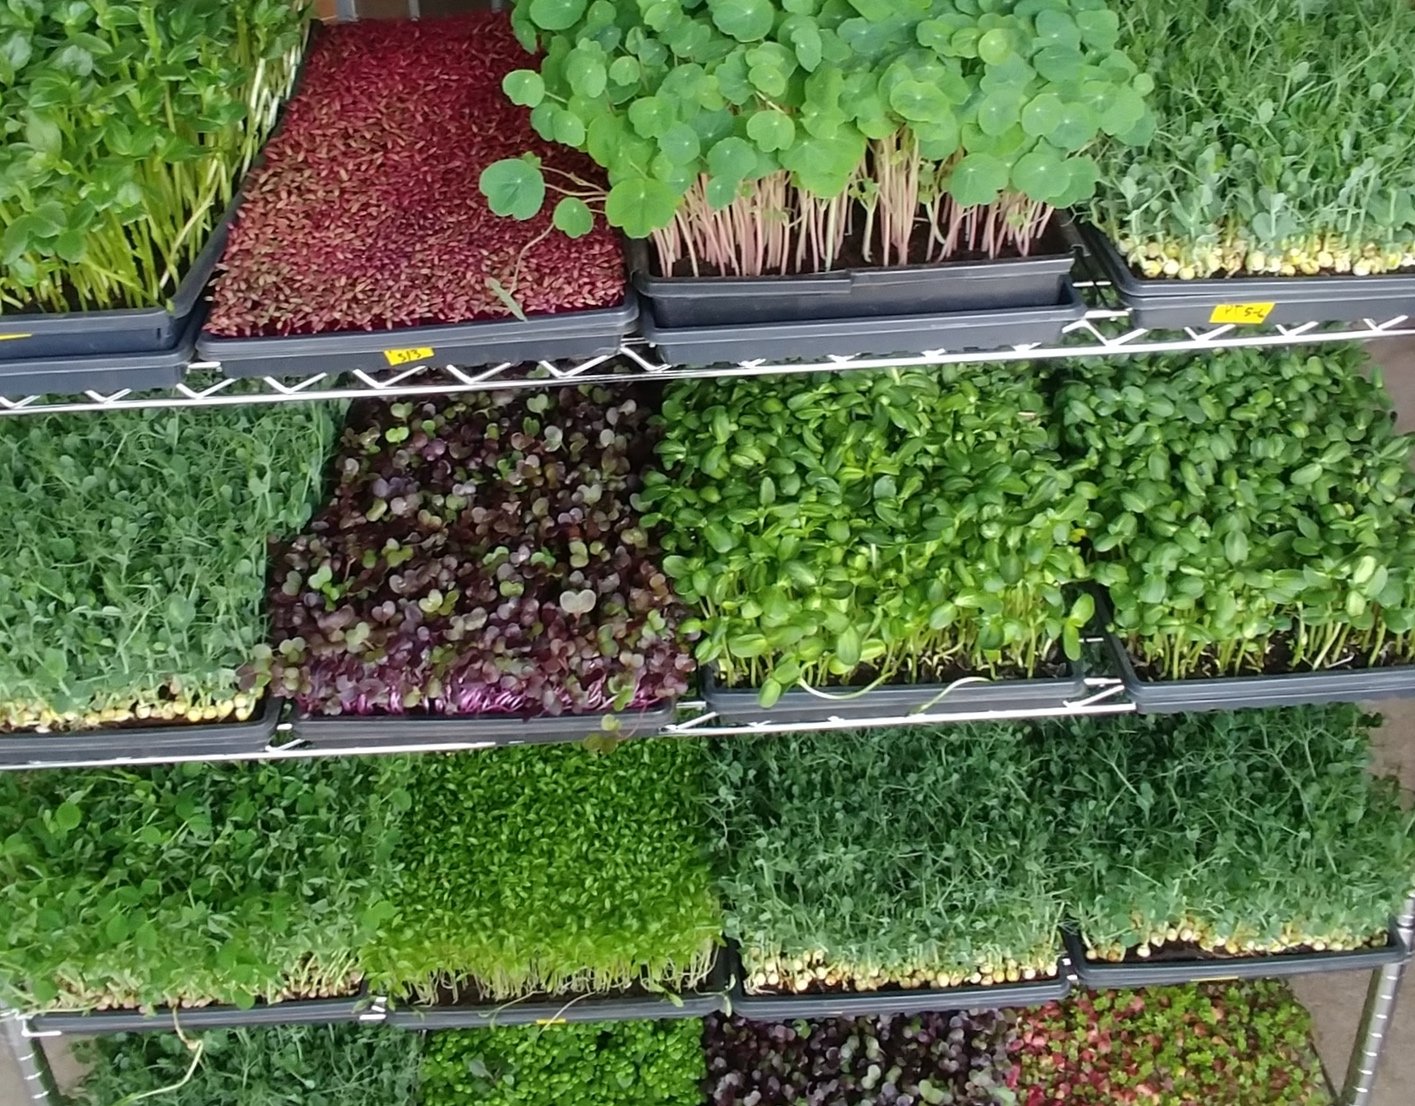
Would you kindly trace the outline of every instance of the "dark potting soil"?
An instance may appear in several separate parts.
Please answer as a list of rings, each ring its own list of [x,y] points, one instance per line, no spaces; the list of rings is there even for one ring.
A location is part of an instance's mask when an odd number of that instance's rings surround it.
[[[847,236],[835,264],[830,270],[797,269],[793,262],[784,273],[766,273],[760,277],[811,275],[818,271],[835,272],[852,269],[877,269],[886,267],[878,261],[881,251],[877,244],[873,252],[873,260],[866,260],[864,250],[864,219],[856,217],[854,230]],[[940,262],[911,261],[908,265],[889,268],[914,268],[954,262],[975,262],[991,260],[1015,260],[1024,256],[1009,242],[993,256],[981,251],[959,251]],[[1031,257],[1070,253],[1071,247],[1053,219],[1034,240],[1027,256]],[[736,279],[744,279],[733,273],[723,273],[714,266],[698,265],[696,273],[690,260],[685,257],[676,263],[671,274],[674,278],[712,277],[725,276]],[[919,223],[911,239],[908,254],[910,258],[924,258],[927,254],[929,243],[929,228]],[[655,273],[662,274],[662,267],[653,251]]]
[[[1268,676],[1292,673],[1305,673],[1333,671],[1353,671],[1397,667],[1410,663],[1397,655],[1393,644],[1386,645],[1374,660],[1364,654],[1342,653],[1338,663],[1328,663],[1318,669],[1307,663],[1293,665],[1291,635],[1275,634],[1270,637],[1271,646],[1260,666],[1249,663],[1242,670],[1235,672],[1222,669],[1212,651],[1203,654],[1194,669],[1180,679],[1208,679],[1249,676]],[[1125,644],[1136,672],[1142,681],[1153,683],[1176,682],[1167,676],[1152,662],[1141,659],[1134,646],[1137,639],[1131,638]]]

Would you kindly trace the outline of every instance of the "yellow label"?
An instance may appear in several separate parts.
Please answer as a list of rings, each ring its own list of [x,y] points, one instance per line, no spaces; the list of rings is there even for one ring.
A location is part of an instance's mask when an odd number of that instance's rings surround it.
[[[1276,305],[1272,302],[1254,302],[1250,303],[1237,303],[1216,305],[1211,314],[1209,322],[1216,324],[1261,324],[1265,321]]]
[[[549,1019],[536,1019],[535,1024],[539,1026],[558,1025],[567,1024],[565,1018],[551,1018]]]
[[[390,366],[402,365],[431,359],[434,354],[434,349],[426,347],[392,349],[383,351],[385,358]]]
[[[26,339],[32,337],[32,334],[28,333],[8,333],[6,334],[0,334],[0,341]]]

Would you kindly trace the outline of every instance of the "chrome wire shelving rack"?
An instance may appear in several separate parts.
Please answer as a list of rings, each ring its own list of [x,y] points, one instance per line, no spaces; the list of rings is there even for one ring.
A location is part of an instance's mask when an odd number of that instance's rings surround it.
[[[1085,317],[1065,327],[1061,341],[1054,345],[1019,345],[984,351],[940,349],[917,354],[885,356],[843,356],[797,361],[752,360],[694,368],[665,362],[643,338],[631,335],[618,351],[577,362],[498,363],[473,368],[415,362],[377,371],[241,378],[222,376],[220,362],[192,361],[183,380],[172,388],[152,390],[85,391],[75,395],[0,396],[0,417],[34,414],[92,412],[441,395],[557,385],[750,376],[948,364],[972,364],[1214,350],[1239,347],[1269,347],[1369,340],[1415,334],[1415,315],[1337,323],[1307,322],[1258,328],[1234,323],[1164,332],[1135,326],[1103,280],[1082,280],[1076,285],[1089,306]]]

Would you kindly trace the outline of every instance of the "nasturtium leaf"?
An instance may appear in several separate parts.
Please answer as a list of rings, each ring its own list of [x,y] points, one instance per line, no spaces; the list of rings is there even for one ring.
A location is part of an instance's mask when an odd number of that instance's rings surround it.
[[[1041,77],[1056,84],[1062,84],[1080,79],[1085,67],[1085,58],[1076,48],[1062,45],[1051,45],[1045,47],[1032,56],[1031,65]]]
[[[511,158],[495,162],[485,168],[479,178],[479,189],[496,215],[507,216],[520,220],[531,219],[540,209],[545,197],[545,181],[538,166],[523,158]]]
[[[889,106],[904,119],[913,122],[928,122],[939,116],[952,114],[951,105],[945,95],[937,86],[914,80],[907,80],[897,83],[889,94]]]
[[[630,86],[638,83],[641,73],[641,66],[636,57],[624,55],[616,58],[609,66],[607,73],[609,80],[618,85]]]
[[[760,150],[767,152],[787,149],[795,139],[795,127],[790,117],[782,112],[774,110],[757,111],[748,119],[746,127],[747,134]]]
[[[1063,103],[1061,114],[1056,125],[1045,137],[1055,145],[1067,150],[1078,151],[1096,138],[1099,128],[1099,121],[1095,113],[1084,104],[1077,102]]]
[[[1115,46],[1119,37],[1119,17],[1115,12],[1105,8],[1094,8],[1075,12],[1074,18],[1087,45],[1100,50],[1109,50]]]
[[[1144,119],[1146,112],[1145,104],[1142,96],[1130,86],[1120,86],[1112,91],[1107,101],[1101,109],[1099,119],[1101,129],[1111,136],[1124,134],[1131,130]]]
[[[820,65],[823,55],[823,40],[819,29],[813,21],[804,16],[792,16],[783,22],[779,32],[792,46],[801,68],[809,72],[814,71]]]
[[[1055,10],[1044,10],[1037,13],[1034,24],[1037,38],[1046,44],[1072,48],[1079,48],[1081,41],[1081,32],[1075,19],[1066,12]]]
[[[554,141],[562,145],[574,148],[580,148],[586,140],[586,128],[580,117],[570,110],[556,109],[553,126]]]
[[[966,27],[954,33],[950,41],[951,52],[958,57],[969,58],[978,57],[978,43],[983,33],[978,27]]]
[[[1012,37],[1007,31],[1000,28],[995,28],[984,33],[978,38],[977,49],[979,58],[989,65],[1000,65],[1014,53]]]
[[[774,23],[774,10],[770,0],[708,0],[708,7],[713,23],[722,33],[742,42],[750,42],[762,39],[771,31]]]
[[[1023,105],[1023,95],[1021,90],[1009,90],[990,93],[981,100],[977,107],[977,125],[982,132],[990,136],[999,136],[1018,123]]]
[[[697,132],[686,123],[675,123],[658,138],[659,146],[665,157],[677,165],[686,165],[696,160],[700,152],[700,142]]]
[[[920,156],[930,161],[943,161],[952,156],[959,149],[961,141],[961,132],[957,118],[950,109],[937,114],[926,123],[915,124],[913,129],[917,142]]]
[[[585,202],[577,197],[563,197],[556,205],[553,215],[553,224],[570,238],[579,238],[590,232],[593,225],[593,215]]]
[[[566,77],[575,93],[589,99],[595,99],[604,92],[607,84],[608,74],[603,58],[588,50],[583,45],[572,51],[565,64]]]
[[[1068,181],[1068,172],[1058,152],[1048,144],[1042,143],[1016,160],[1012,165],[1010,179],[1012,189],[1022,193],[1035,201],[1052,202],[1052,197],[1065,189]]]
[[[672,0],[655,0],[644,9],[641,17],[644,24],[656,31],[662,32],[671,25],[676,18],[681,18],[681,8]]]
[[[1021,110],[1020,121],[1025,132],[1033,137],[1049,138],[1061,124],[1064,117],[1064,105],[1061,100],[1055,93],[1045,92],[1030,100]]]
[[[989,154],[969,153],[954,166],[948,181],[948,191],[958,205],[962,207],[990,204],[996,201],[1000,192],[1007,186],[1009,175],[1008,165],[995,156]]]
[[[558,105],[550,101],[543,101],[530,111],[530,122],[532,127],[539,136],[549,142],[556,142],[558,117],[562,110]]]
[[[709,206],[715,210],[720,210],[727,207],[736,199],[742,184],[741,178],[711,177],[705,189],[705,195]]]
[[[675,115],[672,105],[662,97],[651,95],[635,100],[628,109],[628,118],[635,131],[644,138],[653,139],[665,134],[675,122]]]
[[[887,21],[894,15],[896,10],[891,0],[848,0],[849,4],[865,19],[871,22],[880,23]]]
[[[580,20],[587,7],[587,0],[530,0],[526,10],[532,22],[543,30],[558,31],[566,30]]]
[[[663,182],[649,178],[630,178],[616,183],[606,196],[604,212],[608,222],[624,231],[631,238],[643,238],[672,222],[679,196]]]
[[[715,177],[733,181],[734,185],[747,177],[756,166],[756,152],[752,145],[740,137],[730,136],[719,141],[708,151],[707,162],[710,173]]]
[[[853,127],[843,123],[831,136],[809,136],[781,154],[782,166],[792,172],[798,184],[816,197],[829,198],[841,195],[854,172],[864,159],[867,147],[864,136]]]
[[[768,99],[775,99],[784,95],[786,91],[788,78],[786,70],[775,64],[750,65],[748,72],[748,80],[755,89]]]
[[[515,104],[529,108],[535,108],[544,99],[545,89],[543,80],[539,73],[529,70],[521,69],[507,74],[502,80],[502,89],[510,100]]]

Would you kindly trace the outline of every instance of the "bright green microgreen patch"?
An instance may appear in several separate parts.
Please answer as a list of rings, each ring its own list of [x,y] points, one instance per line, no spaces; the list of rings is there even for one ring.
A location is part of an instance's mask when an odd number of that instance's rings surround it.
[[[1169,678],[1407,663],[1415,659],[1415,479],[1410,470],[1413,438],[1396,432],[1379,376],[1368,375],[1365,353],[1354,347],[1325,347],[1318,352],[1231,350],[1185,355],[1069,363],[1057,403],[1069,446],[1094,475],[1099,523],[1091,530],[1092,578],[1109,589],[1115,628],[1149,675]]]
[[[409,802],[402,784],[404,762],[334,759],[282,764],[194,764],[78,772],[54,771],[0,775],[0,912],[5,918],[5,941],[0,946],[0,998],[24,1009],[81,1009],[219,1002],[247,1005],[257,999],[343,995],[358,988],[361,944],[374,938],[389,907],[382,901],[398,842],[397,811]]]
[[[1119,7],[1121,40],[1132,57],[1145,60],[1158,126],[1144,150],[1105,142],[1098,156],[1102,183],[1091,206],[1091,215],[1145,276],[1188,279],[1234,273],[1309,275],[1324,272],[1367,274],[1415,267],[1415,75],[1406,45],[1415,38],[1415,9],[1401,0],[1344,0],[1340,3],[1291,4],[1285,0],[1206,0],[1178,5],[1166,0],[1134,0]]]
[[[259,149],[294,78],[304,44],[308,4],[302,0],[223,0],[64,2],[13,0],[0,9],[0,234],[0,311],[101,309],[160,305],[170,298],[232,197],[237,180]]]
[[[1076,657],[1093,602],[1065,591],[1086,573],[1073,534],[1087,523],[1092,489],[1061,461],[1045,401],[1026,375],[1013,369],[946,367],[670,384],[663,405],[662,473],[645,476],[645,526],[658,526],[676,591],[701,616],[683,628],[701,631],[696,657],[716,665],[726,684],[759,686],[768,706],[790,687],[1042,672],[1065,656]]]
[[[697,814],[704,749],[695,742],[647,741],[628,743],[601,754],[579,746],[512,747],[466,756],[424,756],[415,760],[411,785],[415,800],[406,818],[392,895],[399,909],[385,939],[369,950],[367,964],[378,985],[429,996],[446,989],[472,998],[505,999],[536,991],[558,993],[600,991],[636,984],[688,986],[706,976],[721,930],[721,911],[712,890],[704,834]]]
[[[1351,949],[1371,940],[1384,944],[1387,923],[1410,892],[1415,876],[1415,815],[1403,810],[1395,780],[1370,778],[1367,722],[1352,705],[1194,715],[1132,716],[1046,727],[1056,753],[1052,776],[1036,789],[1055,798],[1056,845],[1070,913],[1096,955],[1116,960],[1135,947],[1143,957],[1167,943],[1181,942],[1232,955],[1301,947]]]
[[[301,527],[319,491],[340,408],[323,403],[200,410],[149,411],[9,420],[0,426],[0,511],[8,521],[0,539],[0,726],[61,728],[137,720],[207,721],[250,716],[256,697],[238,686],[237,672],[265,637],[266,539]]]
[[[941,986],[1034,978],[1056,972],[1058,925],[1062,916],[1060,858],[1051,851],[1051,828],[1037,815],[1035,782],[1046,774],[1044,752],[1021,726],[970,726],[727,739],[712,745],[707,816],[714,826],[718,879],[727,909],[727,934],[741,943],[749,990],[799,991]]]
[[[701,1106],[705,1061],[700,1041],[702,1022],[691,1019],[512,1027],[436,1033],[428,1038],[421,1070],[421,1101],[424,1106],[585,1106]]]

